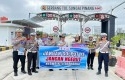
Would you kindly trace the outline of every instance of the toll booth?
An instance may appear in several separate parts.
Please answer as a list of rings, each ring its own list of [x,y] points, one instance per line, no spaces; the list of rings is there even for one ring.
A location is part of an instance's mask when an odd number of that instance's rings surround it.
[[[115,34],[115,19],[116,17],[112,15],[104,13],[97,13],[89,15],[89,19],[88,22],[89,20],[100,21],[101,23],[101,33],[107,33],[108,36],[108,40],[112,40],[111,39]]]
[[[89,21],[100,21],[101,23],[101,32],[103,33],[107,33],[108,37],[108,40],[110,40],[112,36],[113,37],[115,34],[115,18],[117,18],[113,15],[105,13],[98,13],[87,15],[80,13],[69,13],[61,14],[49,12],[42,12],[44,13],[39,13],[35,16],[31,18],[31,21],[37,22],[41,22],[47,20],[58,20],[58,21],[60,25],[58,26],[59,28],[59,32],[62,33],[62,29],[63,25],[62,27],[62,22],[65,22],[69,20],[72,20],[80,22],[80,34],[82,37],[82,30],[84,26],[82,25]]]

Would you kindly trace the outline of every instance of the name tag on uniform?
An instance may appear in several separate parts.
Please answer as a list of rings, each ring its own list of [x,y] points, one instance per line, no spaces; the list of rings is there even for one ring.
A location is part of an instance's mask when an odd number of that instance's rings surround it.
[[[24,55],[24,53],[25,49],[22,47],[18,49],[18,55]]]

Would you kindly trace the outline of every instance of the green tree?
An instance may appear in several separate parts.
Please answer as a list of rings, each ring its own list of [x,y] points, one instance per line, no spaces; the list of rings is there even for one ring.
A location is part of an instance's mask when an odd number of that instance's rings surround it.
[[[114,36],[111,38],[112,43],[111,41],[111,43],[113,47],[122,39],[124,38],[122,34],[119,34]]]

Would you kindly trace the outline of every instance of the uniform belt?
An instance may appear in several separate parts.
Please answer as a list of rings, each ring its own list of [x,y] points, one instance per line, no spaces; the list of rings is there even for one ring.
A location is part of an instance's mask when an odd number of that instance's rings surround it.
[[[38,51],[27,51],[29,52],[36,53]]]
[[[99,51],[101,52],[99,53],[110,53],[108,51],[104,52]]]

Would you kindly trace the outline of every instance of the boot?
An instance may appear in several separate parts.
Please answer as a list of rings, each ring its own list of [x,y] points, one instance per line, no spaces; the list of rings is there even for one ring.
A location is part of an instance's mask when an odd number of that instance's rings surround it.
[[[31,70],[33,71],[32,72],[37,73],[39,72],[35,70]]]
[[[26,74],[26,71],[25,70],[21,70],[22,73]]]
[[[108,73],[105,73],[105,77],[108,77]]]
[[[17,72],[14,72],[14,76],[18,76]]]
[[[92,70],[94,70],[92,66],[91,69]]]
[[[32,73],[30,72],[28,72],[28,75],[32,75]]]
[[[101,71],[99,71],[95,74],[100,75],[101,73]]]
[[[88,67],[88,71],[90,69],[89,65]]]
[[[49,71],[53,71],[53,69],[49,69]]]

